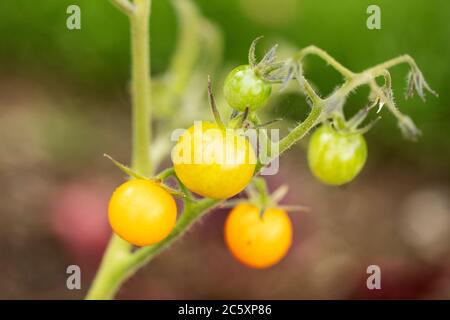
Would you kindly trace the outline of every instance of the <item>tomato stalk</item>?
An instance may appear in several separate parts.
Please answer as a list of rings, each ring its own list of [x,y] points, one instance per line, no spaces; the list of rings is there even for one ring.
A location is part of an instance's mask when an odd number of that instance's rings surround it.
[[[129,261],[131,245],[127,242],[116,235],[113,234],[104,255],[99,269],[90,288],[86,297],[87,300],[103,300],[112,299],[121,284],[125,278],[125,273],[127,269],[127,261]]]
[[[131,27],[132,79],[132,119],[133,127],[132,166],[135,171],[145,176],[150,176],[152,172],[152,168],[150,154],[151,128],[151,92],[150,69],[149,27],[149,20],[151,0],[135,0],[136,10],[130,19]]]
[[[150,153],[151,129],[151,99],[149,31],[149,23],[151,0],[135,0],[133,4],[127,0],[113,0],[113,3],[129,16],[131,28],[131,49],[132,67],[131,71],[132,85],[132,169],[143,176],[150,176],[152,172]],[[131,255],[132,245],[113,234],[98,271],[86,298],[91,299],[108,299],[112,298],[129,273],[127,261]]]
[[[388,69],[401,64],[408,64],[411,69],[408,80],[408,89],[407,96],[412,96],[414,89],[422,99],[425,100],[425,90],[436,96],[438,94],[433,91],[425,80],[421,72],[413,58],[408,55],[402,55],[379,64],[360,72],[354,72],[345,67],[332,57],[326,51],[314,46],[309,46],[299,51],[293,58],[301,67],[302,60],[308,55],[315,55],[321,58],[342,75],[346,82],[329,96],[323,100],[324,110],[330,114],[336,111],[341,112],[342,105],[348,95],[357,88],[364,85],[369,85],[373,98],[379,100],[380,106],[386,105],[390,112],[397,118],[399,126],[405,136],[410,139],[415,140],[420,132],[409,117],[399,111],[394,102],[391,89],[391,78]],[[384,76],[385,84],[381,88],[374,79]],[[313,93],[312,88],[305,87],[305,91],[309,96]],[[301,81],[307,84],[306,80]],[[302,75],[300,79],[304,79]]]

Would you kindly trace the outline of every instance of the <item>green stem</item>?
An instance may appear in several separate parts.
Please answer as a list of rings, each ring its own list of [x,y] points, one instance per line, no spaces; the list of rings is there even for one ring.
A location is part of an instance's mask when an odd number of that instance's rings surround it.
[[[151,128],[150,61],[149,38],[149,21],[151,0],[135,0],[133,5],[127,1],[120,1],[114,0],[113,2],[124,10],[129,3],[131,9],[126,12],[130,18],[131,28],[131,49],[132,67],[131,71],[132,93],[132,169],[143,176],[151,176],[152,170],[150,154]],[[100,267],[88,292],[86,299],[112,299],[114,295],[124,280],[130,276],[129,261],[131,254],[132,245],[113,234],[101,263]]]
[[[168,237],[161,241],[151,246],[148,246],[140,249],[134,253],[129,261],[129,266],[132,270],[136,270],[147,263],[162,251],[179,238],[201,217],[215,207],[220,204],[220,200],[205,198],[195,203],[189,202],[185,202],[185,207],[175,227]]]
[[[220,204],[220,200],[206,198],[194,203],[188,202],[171,234],[163,240],[151,246],[144,247],[131,254],[128,243],[114,235],[111,240],[104,257],[98,273],[86,298],[90,300],[105,299],[112,299],[115,293],[123,282],[140,268],[184,234],[193,224],[210,210]]]
[[[264,164],[258,162],[255,172],[259,172],[261,168],[269,163],[274,159],[278,157],[288,149],[299,140],[305,136],[318,122],[324,108],[321,102],[313,105],[312,109],[308,116],[304,121],[299,124],[291,131],[279,142],[278,148],[278,153],[273,156],[270,161]]]
[[[368,69],[369,72],[374,72],[374,73],[378,72],[382,70],[388,69],[394,66],[405,63],[409,64],[411,68],[417,68],[417,65],[413,58],[409,55],[401,55],[401,56],[391,59],[383,63],[377,65]]]
[[[261,217],[267,207],[268,208],[271,204],[270,197],[267,185],[266,180],[260,177],[256,177],[253,179],[253,183],[257,191],[257,196],[255,200],[261,210]]]
[[[172,2],[175,8],[179,25],[178,30],[178,35],[175,52],[171,60],[169,73],[170,77],[169,96],[174,99],[180,97],[188,84],[190,76],[197,60],[201,49],[198,39],[201,26],[201,21],[200,16],[196,7],[191,1],[181,0],[173,0]]]
[[[323,107],[321,104],[315,104],[312,108],[310,113],[306,119],[291,131],[280,141],[279,146],[279,154],[281,154],[288,149],[295,143],[306,135],[309,131],[311,129],[316,125],[320,117]]]
[[[345,77],[348,78],[352,78],[354,74],[353,72],[344,66],[335,59],[325,51],[322,49],[315,46],[309,46],[297,52],[296,58],[301,62],[305,56],[310,55],[315,55],[326,61],[331,66]]]
[[[101,265],[90,288],[86,297],[87,300],[101,300],[112,299],[124,279],[124,273],[125,273],[130,253],[130,244],[117,236],[113,235],[109,243],[101,263]]]
[[[133,131],[132,168],[144,176],[150,176],[152,172],[150,153],[151,129],[151,99],[150,64],[149,31],[149,20],[151,0],[135,0],[136,11],[130,18],[131,26],[132,77],[132,115]]]

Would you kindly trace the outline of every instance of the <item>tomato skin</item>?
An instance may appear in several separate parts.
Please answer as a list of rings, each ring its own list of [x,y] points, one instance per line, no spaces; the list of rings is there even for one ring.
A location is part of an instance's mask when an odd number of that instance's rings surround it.
[[[179,139],[172,152],[172,158],[176,175],[189,190],[202,196],[217,199],[225,199],[234,196],[245,188],[251,180],[254,173],[256,161],[256,156],[252,146],[245,137],[234,135],[231,130],[227,133],[218,127],[215,123],[207,122],[201,122],[190,127]],[[231,150],[235,150],[230,160],[223,161],[217,160],[226,155],[230,155]],[[186,156],[189,161],[178,160],[176,158]],[[226,150],[221,155],[219,150]],[[227,137],[231,137],[235,138],[230,141]]]
[[[308,148],[308,162],[310,169],[316,178],[328,185],[341,185],[349,182],[354,179],[356,175],[360,172],[364,165],[367,157],[367,146],[364,138],[361,134],[351,133],[341,133],[326,125],[323,125],[315,131],[311,137]]]
[[[156,183],[148,180],[138,179],[134,179],[126,182],[119,186],[114,192],[110,200],[109,205],[108,212],[110,224],[115,233],[125,240],[137,246],[144,246],[156,243],[167,237],[175,226],[177,213],[177,208],[174,198],[169,193]]]
[[[248,107],[251,112],[259,109],[265,105],[271,93],[271,84],[260,78],[254,71],[250,65],[241,65],[232,70],[228,75],[225,81],[223,93],[226,100],[231,107],[242,112]]]
[[[224,234],[226,244],[234,257],[243,264],[249,267],[258,269],[267,268],[276,264],[286,255],[292,243],[292,224],[288,215],[284,210],[276,208],[268,208],[261,217],[259,208],[251,204],[238,204],[230,213],[226,220]]]

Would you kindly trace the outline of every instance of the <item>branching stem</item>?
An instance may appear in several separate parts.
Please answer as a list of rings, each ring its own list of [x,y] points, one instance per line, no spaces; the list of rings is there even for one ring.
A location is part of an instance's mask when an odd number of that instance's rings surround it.
[[[344,76],[344,77],[349,79],[353,77],[354,73],[341,64],[325,51],[322,49],[312,45],[300,50],[296,55],[296,59],[301,62],[304,58],[305,56],[310,55],[316,55],[323,59],[324,60],[335,69]]]

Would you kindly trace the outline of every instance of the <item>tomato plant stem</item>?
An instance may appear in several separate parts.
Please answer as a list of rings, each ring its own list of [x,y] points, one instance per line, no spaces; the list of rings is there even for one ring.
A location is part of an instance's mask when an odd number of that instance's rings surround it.
[[[337,71],[347,78],[351,78],[354,74],[354,73],[340,63],[325,51],[322,49],[315,46],[309,46],[307,47],[302,49],[297,53],[296,57],[300,62],[305,56],[310,55],[316,55],[324,60]]]
[[[124,0],[114,0],[113,2],[129,16],[131,27],[131,57],[132,61],[131,76],[132,116],[132,169],[143,176],[150,176],[152,172],[150,152],[151,130],[151,97],[150,64],[149,27],[151,0],[136,0],[132,3]],[[131,275],[128,262],[131,255],[132,245],[113,234],[86,299],[111,299],[126,278]]]
[[[263,166],[268,164],[272,161],[290,148],[294,144],[301,139],[317,124],[320,117],[324,108],[321,102],[316,102],[318,103],[314,104],[308,116],[304,121],[300,123],[292,130],[282,139],[280,141],[278,147],[278,151],[271,159],[271,160],[263,164],[258,161],[255,172],[258,173]]]
[[[136,11],[130,18],[131,26],[131,41],[132,63],[131,81],[132,107],[132,122],[133,126],[132,141],[132,166],[135,171],[145,176],[150,176],[152,172],[150,153],[151,129],[151,112],[150,108],[151,104],[150,60],[149,35],[149,20],[151,0],[135,0]]]
[[[323,108],[320,104],[315,104],[312,108],[307,118],[292,130],[280,141],[279,146],[279,150],[280,154],[288,149],[295,143],[302,138],[317,124]]]
[[[90,288],[86,297],[87,300],[101,300],[112,299],[124,279],[124,275],[127,267],[126,263],[130,254],[130,244],[124,240],[113,234],[109,243],[101,263],[101,265]]]
[[[138,250],[134,253],[129,261],[129,266],[131,270],[137,270],[139,267],[144,265],[184,234],[197,220],[209,211],[220,204],[222,201],[208,198],[205,198],[196,202],[187,202],[183,211],[178,220],[174,229],[168,237],[158,243],[151,246],[144,247]]]

